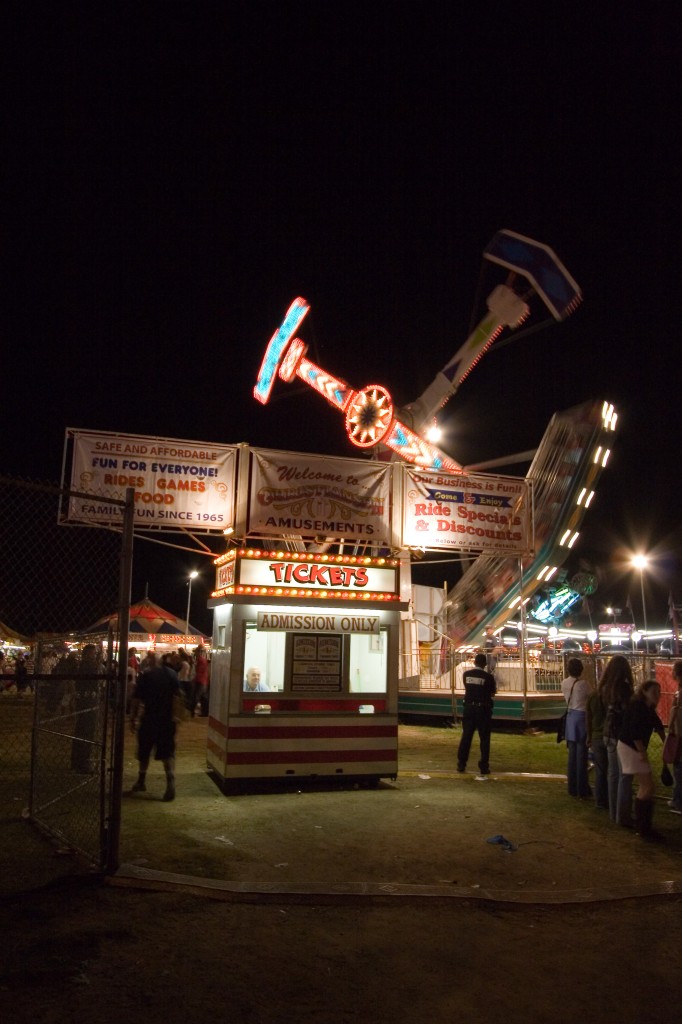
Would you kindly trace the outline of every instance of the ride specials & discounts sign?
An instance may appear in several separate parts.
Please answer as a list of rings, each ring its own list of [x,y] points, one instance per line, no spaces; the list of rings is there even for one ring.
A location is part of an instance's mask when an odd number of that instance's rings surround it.
[[[520,478],[476,475],[456,476],[421,472],[405,466],[403,490],[403,544],[407,547],[422,547],[428,550],[451,550],[474,551],[489,554],[526,553],[532,542],[530,489],[527,480]]]

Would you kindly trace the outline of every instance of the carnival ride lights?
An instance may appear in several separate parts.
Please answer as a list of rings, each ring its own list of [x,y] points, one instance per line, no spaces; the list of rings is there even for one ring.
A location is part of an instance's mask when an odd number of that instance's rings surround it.
[[[266,550],[254,548],[233,548],[216,557],[213,565],[221,566],[233,561],[238,557],[260,560],[280,560],[285,559],[290,562],[297,561],[314,561],[318,562],[393,568],[399,567],[400,563],[399,558],[375,557],[360,555],[352,555],[274,550]]]
[[[534,493],[536,553],[522,567],[515,558],[481,554],[448,594],[454,612],[449,627],[455,640],[464,645],[479,644],[482,629],[499,629],[507,618],[511,601],[527,601],[555,575],[579,537],[579,526],[596,492],[597,479],[603,470],[604,443],[615,429],[617,418],[612,404],[599,402],[587,404],[554,416],[537,451],[527,478],[532,484]],[[595,460],[594,455],[598,449],[601,456]]]
[[[369,448],[382,443],[406,460],[426,469],[440,470],[456,474],[464,473],[462,467],[397,419],[389,392],[380,385],[369,385],[358,391],[339,378],[333,376],[306,358],[307,346],[300,339],[291,337],[293,324],[298,325],[310,308],[305,299],[297,298],[289,308],[281,325],[269,342],[254,391],[254,397],[264,404],[268,401],[276,372],[286,382],[297,376],[320,394],[332,405],[345,414],[345,427],[349,439],[355,447]]]
[[[581,599],[582,595],[565,584],[558,588],[547,598],[531,611],[531,616],[541,622],[556,620],[563,616]]]
[[[569,315],[581,300],[580,289],[550,248],[525,237],[507,230],[498,232],[484,252],[484,258],[509,270],[507,282],[496,286],[487,298],[488,311],[462,346],[417,400],[396,415],[390,393],[382,385],[372,384],[358,390],[306,359],[307,345],[295,334],[310,307],[301,296],[294,300],[267,347],[254,389],[254,397],[264,405],[269,399],[276,375],[288,382],[296,376],[322,395],[330,404],[344,413],[346,431],[351,444],[364,449],[382,445],[404,460],[428,470],[462,474],[464,469],[423,435],[432,426],[435,413],[446,403],[505,327],[517,328],[529,314],[529,305],[514,288],[518,276],[541,298],[556,320],[560,320]]]

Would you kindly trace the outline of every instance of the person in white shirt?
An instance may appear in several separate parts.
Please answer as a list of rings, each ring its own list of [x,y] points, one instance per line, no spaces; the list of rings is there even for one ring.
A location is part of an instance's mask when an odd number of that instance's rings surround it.
[[[586,708],[591,689],[589,682],[582,678],[584,664],[577,658],[570,658],[567,664],[568,676],[561,682],[561,688],[568,705],[568,711],[566,723],[566,738],[568,750],[568,764],[567,768],[568,792],[571,796],[586,799],[593,795],[588,781],[588,762]]]
[[[243,688],[245,693],[260,692],[268,692],[268,688],[262,680],[261,682],[261,672],[260,668],[254,666],[247,670]]]

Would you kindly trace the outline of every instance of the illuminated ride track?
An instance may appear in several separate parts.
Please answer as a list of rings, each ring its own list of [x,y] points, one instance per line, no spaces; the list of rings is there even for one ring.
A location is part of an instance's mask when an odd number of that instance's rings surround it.
[[[581,290],[550,248],[511,231],[499,231],[484,252],[484,259],[507,270],[506,282],[497,285],[487,297],[487,312],[460,348],[416,401],[397,411],[387,389],[376,383],[357,389],[307,359],[307,346],[296,334],[310,307],[304,298],[295,299],[266,349],[253,395],[263,405],[268,402],[276,377],[288,382],[298,378],[319,393],[344,416],[346,433],[351,444],[379,458],[400,459],[426,470],[461,475],[467,471],[426,437],[434,418],[505,328],[515,329],[529,317],[531,296],[538,296],[555,321],[564,320],[581,301]],[[590,504],[596,481],[608,458],[608,438],[615,426],[615,412],[607,403],[585,405],[554,416],[537,451],[528,476],[533,488],[535,553],[522,562],[508,555],[479,555],[449,595],[450,612],[447,627],[451,648],[479,645],[486,626],[498,630],[513,613],[514,607],[528,601],[534,592],[546,585],[566,558],[577,537],[579,523]],[[403,668],[399,709],[404,713],[453,713],[451,692],[408,692],[410,672]],[[497,717],[529,717],[526,691],[507,715],[498,699]],[[331,537],[307,542],[308,550],[327,550],[340,540]],[[284,542],[301,550],[306,544],[302,538],[286,537]],[[409,652],[400,664],[412,661]]]
[[[590,402],[553,416],[535,455],[527,476],[534,494],[535,552],[524,560],[508,556],[479,555],[448,594],[447,633],[453,647],[464,656],[467,649],[480,649],[488,629],[497,634],[511,620],[522,623],[525,607],[534,595],[549,583],[566,560],[579,535],[580,525],[594,498],[598,480],[609,459],[616,422],[614,407],[607,402]],[[564,709],[562,696],[537,690],[533,665],[527,668],[525,695],[521,683],[507,691],[499,690],[496,700],[494,717],[498,719],[535,720],[558,717]],[[453,699],[449,689],[401,690],[399,705],[402,714],[453,716]],[[461,699],[458,694],[457,709],[461,712]]]

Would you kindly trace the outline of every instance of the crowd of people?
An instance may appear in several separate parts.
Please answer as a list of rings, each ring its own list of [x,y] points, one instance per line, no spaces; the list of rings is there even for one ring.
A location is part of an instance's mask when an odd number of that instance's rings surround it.
[[[631,665],[625,656],[616,654],[609,659],[595,688],[584,676],[584,664],[578,657],[569,658],[566,667],[568,674],[560,685],[566,702],[565,737],[567,745],[567,787],[569,795],[575,799],[594,800],[595,807],[607,811],[614,824],[633,830],[645,840],[659,840],[663,838],[653,825],[655,798],[655,775],[648,748],[652,734],[656,733],[664,742],[661,776],[666,785],[674,786],[668,807],[672,813],[682,815],[682,660],[674,662],[672,675],[678,687],[672,702],[668,734],[656,710],[661,696],[661,685],[653,678],[635,686]],[[489,776],[490,739],[496,686],[490,652],[476,654],[473,668],[463,674],[464,690],[461,739],[457,751],[457,771],[465,772],[474,735],[478,733],[480,748],[477,780],[486,781]],[[594,773],[590,784],[590,768]]]
[[[0,692],[15,689],[18,694],[23,695],[29,691],[33,692],[33,685],[30,678],[31,672],[30,655],[21,651],[16,651],[11,654],[6,655],[4,650],[0,649]]]
[[[139,676],[146,671],[156,668],[158,663],[166,666],[176,673],[181,693],[190,716],[204,717],[208,716],[208,707],[210,680],[210,665],[207,649],[202,645],[198,645],[191,654],[182,648],[160,654],[150,650],[141,659],[135,646],[131,647],[128,654],[128,676],[126,710],[129,714],[131,702]]]
[[[648,749],[653,732],[665,742],[666,730],[656,710],[661,696],[661,686],[655,679],[647,679],[636,687],[629,661],[625,656],[616,654],[609,659],[595,689],[583,676],[583,662],[578,658],[570,658],[567,664],[567,676],[560,685],[567,704],[565,735],[568,750],[567,783],[569,796],[579,799],[594,799],[595,806],[608,812],[612,821],[622,827],[632,829],[645,840],[659,840],[663,838],[653,825],[655,798],[655,776]],[[678,688],[673,700],[669,729],[670,736],[680,736],[682,729],[682,660],[673,665],[673,675]],[[682,766],[678,752],[671,755],[673,792],[669,807],[673,813],[682,814]],[[594,772],[593,786],[589,783],[590,754]],[[661,766],[663,774],[670,771],[664,759]],[[636,780],[637,789],[633,799],[633,784]]]

